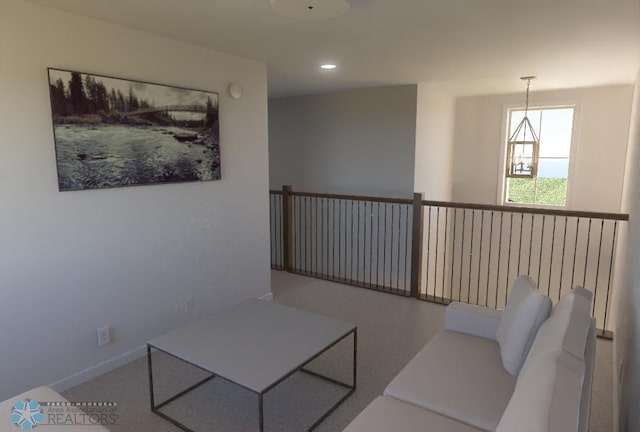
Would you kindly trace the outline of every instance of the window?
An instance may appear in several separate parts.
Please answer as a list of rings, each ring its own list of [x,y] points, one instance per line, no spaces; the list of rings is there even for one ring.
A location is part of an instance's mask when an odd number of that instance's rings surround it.
[[[565,206],[567,201],[567,193],[575,108],[565,106],[540,109],[529,109],[528,116],[530,121],[539,138],[539,153],[537,175],[532,178],[505,178],[503,202],[517,204],[547,206]],[[507,111],[508,129],[507,140],[524,117],[524,109],[512,109]]]

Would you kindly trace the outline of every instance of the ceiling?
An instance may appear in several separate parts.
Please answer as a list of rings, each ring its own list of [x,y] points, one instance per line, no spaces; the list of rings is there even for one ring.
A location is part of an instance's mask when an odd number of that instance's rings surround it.
[[[326,20],[314,21],[296,20],[277,15],[266,0],[30,0],[35,3],[230,53],[265,61],[268,66],[269,93],[271,97],[328,92],[367,86],[429,82],[448,88],[456,95],[489,94],[524,90],[519,78],[523,75],[538,75],[534,90],[626,83],[633,82],[640,63],[640,0],[351,0],[351,9],[344,15]],[[338,69],[331,71],[320,70],[319,65],[326,62],[337,63]]]

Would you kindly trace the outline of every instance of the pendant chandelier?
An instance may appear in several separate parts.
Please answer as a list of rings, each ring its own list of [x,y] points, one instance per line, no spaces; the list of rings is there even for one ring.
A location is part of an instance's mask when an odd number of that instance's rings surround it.
[[[506,176],[512,178],[534,178],[537,174],[539,150],[539,139],[528,117],[529,95],[529,91],[531,80],[535,79],[535,76],[520,77],[527,82],[526,93],[526,100],[524,116],[510,137],[507,144],[507,159]]]

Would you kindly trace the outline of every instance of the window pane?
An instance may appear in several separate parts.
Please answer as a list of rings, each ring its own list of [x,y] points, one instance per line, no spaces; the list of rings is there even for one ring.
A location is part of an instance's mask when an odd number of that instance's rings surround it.
[[[564,206],[566,202],[566,195],[570,153],[572,141],[574,111],[574,107],[560,108],[533,109],[528,112],[528,116],[534,130],[539,134],[540,143],[537,178],[505,178],[506,184],[506,190],[505,202],[535,205],[556,206]],[[509,138],[511,137],[524,117],[524,109],[509,111]]]
[[[564,108],[562,109],[549,109],[543,111],[540,138],[540,157],[569,157],[570,153],[574,108]]]
[[[537,178],[536,199],[535,203],[541,205],[556,205],[561,206],[565,205],[566,199],[567,178]]]
[[[526,178],[522,179],[516,178],[507,178],[507,202],[530,204],[535,202],[535,179]]]
[[[540,158],[538,162],[538,169],[537,178],[568,178],[569,160],[567,159],[550,159]]]

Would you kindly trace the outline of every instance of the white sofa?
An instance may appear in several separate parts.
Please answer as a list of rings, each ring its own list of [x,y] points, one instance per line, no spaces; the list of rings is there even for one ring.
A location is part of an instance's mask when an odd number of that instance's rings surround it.
[[[63,417],[69,414],[73,415],[74,409],[67,411],[67,408],[57,408],[41,407],[43,416],[39,424],[36,424],[31,428],[45,431],[50,429],[59,431],[66,430],[76,432],[109,432],[107,428],[98,424],[90,424],[99,420],[89,419],[87,416]],[[12,420],[10,416],[12,409],[17,402],[29,399],[38,403],[50,403],[48,402],[64,403],[69,402],[54,390],[48,387],[39,387],[26,392],[6,400],[0,403],[0,432],[15,432],[21,430],[30,430],[27,425],[17,427]],[[52,419],[48,415],[58,415],[63,416]]]
[[[445,328],[430,341],[389,384],[383,395],[377,398],[346,428],[344,432],[475,432],[480,431],[513,432],[587,432],[595,351],[595,320],[590,317],[591,293],[583,288],[577,287],[556,305],[550,315],[533,334],[533,343],[524,354],[524,363],[516,377],[512,376],[504,367],[497,335],[504,312],[460,303],[451,303],[445,311]]]

